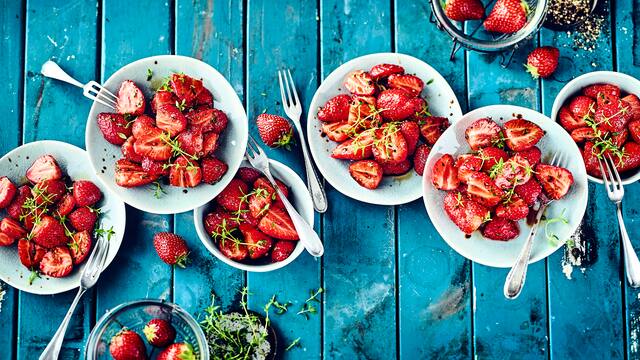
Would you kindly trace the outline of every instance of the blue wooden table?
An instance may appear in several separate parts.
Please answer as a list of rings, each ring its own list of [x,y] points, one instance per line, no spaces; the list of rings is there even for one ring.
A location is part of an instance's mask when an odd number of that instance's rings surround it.
[[[249,307],[259,311],[274,293],[281,302],[293,302],[285,315],[271,315],[285,345],[300,337],[299,345],[284,354],[287,359],[496,358],[531,359],[640,358],[640,292],[626,286],[620,264],[621,247],[613,207],[602,188],[589,184],[589,207],[572,249],[563,249],[530,267],[525,290],[516,301],[506,301],[501,292],[507,270],[489,268],[464,259],[448,247],[433,228],[420,201],[397,207],[372,206],[351,200],[328,187],[329,211],[315,220],[327,252],[319,261],[306,254],[284,269],[267,274],[243,273],[216,260],[197,239],[191,212],[168,216],[147,214],[128,207],[127,233],[117,258],[95,288],[82,301],[67,334],[62,358],[79,358],[93,324],[105,311],[123,302],[144,297],[170,299],[197,315],[210,303],[212,291],[226,308],[236,305],[241,287],[249,287]],[[611,4],[595,52],[574,49],[572,36],[543,29],[530,43],[560,47],[562,62],[554,80],[536,82],[522,70],[526,50],[517,52],[510,69],[501,69],[499,57],[459,51],[454,61],[449,62],[450,40],[429,21],[430,9],[427,0],[377,1],[358,0],[224,1],[177,0],[157,1],[104,0],[97,1],[0,0],[0,81],[3,91],[0,100],[0,156],[23,143],[52,138],[84,147],[84,128],[90,104],[77,89],[44,78],[38,73],[42,62],[53,58],[79,80],[105,79],[120,67],[136,59],[157,54],[190,55],[211,64],[227,77],[246,106],[253,134],[257,133],[253,119],[263,111],[281,113],[275,70],[284,66],[291,67],[304,104],[308,104],[317,86],[333,69],[351,58],[372,52],[399,51],[423,59],[442,73],[454,89],[464,110],[500,103],[518,104],[549,113],[555,96],[566,81],[588,71],[608,69],[640,76],[640,27],[633,27],[640,11],[638,1],[618,0]],[[62,319],[74,294],[41,297],[8,289],[0,314],[0,359],[35,359],[42,351]],[[153,250],[151,238],[156,231],[173,231],[185,237],[192,251],[192,264],[186,269],[174,269],[162,263]],[[624,210],[630,235],[640,248],[640,186],[629,185]],[[300,151],[272,150],[269,154],[303,174]],[[324,287],[317,313],[307,317],[297,314],[312,290]]]

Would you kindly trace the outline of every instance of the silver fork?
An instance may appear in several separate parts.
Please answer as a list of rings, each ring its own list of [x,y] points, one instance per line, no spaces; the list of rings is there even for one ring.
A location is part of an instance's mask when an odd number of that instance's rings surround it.
[[[539,201],[534,205],[536,213],[535,221],[532,227],[521,251],[506,278],[503,290],[504,296],[509,299],[514,299],[518,297],[522,290],[525,282],[530,258],[534,240],[538,230],[543,215],[548,205],[554,201],[548,198],[542,192]],[[562,166],[564,155],[556,153],[549,164],[556,166]]]
[[[87,290],[95,285],[105,265],[108,253],[109,243],[104,237],[99,237],[93,250],[88,259],[81,275],[80,285],[78,289],[78,292],[71,305],[60,326],[47,346],[39,358],[41,360],[57,360],[64,340],[64,336],[70,320],[81,298]]]
[[[624,196],[624,189],[622,181],[613,161],[609,155],[605,155],[604,160],[598,158],[603,180],[609,199],[616,205],[618,221],[621,235],[624,253],[624,260],[626,276],[630,286],[634,288],[640,287],[640,262],[634,249],[627,232],[622,214],[621,203]],[[603,168],[603,161],[605,165]]]
[[[312,198],[315,210],[320,213],[326,212],[328,205],[325,191],[315,170],[309,155],[306,141],[304,137],[300,120],[302,109],[301,105],[293,79],[289,70],[287,68],[286,73],[283,71],[278,71],[278,75],[283,106],[286,114],[291,119],[295,126],[299,137],[304,158],[307,182],[307,186]],[[284,87],[283,84],[283,77],[284,79]]]
[[[282,201],[287,211],[290,216],[301,241],[309,253],[316,257],[322,256],[324,252],[324,247],[318,236],[311,226],[309,225],[288,200],[277,185],[270,171],[269,160],[264,151],[259,146],[253,137],[249,136],[249,140],[247,146],[246,156],[251,165],[256,169],[263,173],[268,179]]]
[[[44,76],[62,81],[74,85],[83,89],[83,94],[84,96],[110,108],[116,111],[117,96],[95,81],[90,81],[85,84],[83,84],[70,76],[56,63],[50,60],[44,63],[41,68],[41,72]]]

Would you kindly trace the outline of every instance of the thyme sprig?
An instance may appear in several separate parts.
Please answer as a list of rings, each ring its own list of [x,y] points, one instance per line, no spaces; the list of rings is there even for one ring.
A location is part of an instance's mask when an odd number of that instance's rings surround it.
[[[545,236],[549,242],[552,246],[556,246],[560,240],[558,236],[554,233],[550,231],[549,227],[550,225],[558,222],[567,225],[569,224],[568,220],[565,216],[566,208],[561,211],[559,216],[549,219],[545,219]]]

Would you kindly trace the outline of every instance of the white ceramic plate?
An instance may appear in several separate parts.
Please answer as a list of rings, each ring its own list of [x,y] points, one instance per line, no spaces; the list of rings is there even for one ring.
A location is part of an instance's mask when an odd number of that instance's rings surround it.
[[[558,222],[549,224],[548,231],[558,236],[561,240],[554,244],[547,240],[544,229],[545,223],[541,224],[534,241],[530,263],[536,262],[548,256],[563,245],[574,233],[582,220],[588,200],[588,186],[586,172],[578,147],[568,134],[557,124],[544,115],[532,110],[516,106],[504,105],[494,105],[480,108],[467,113],[457,122],[444,132],[431,151],[426,164],[423,185],[425,207],[432,222],[444,240],[461,255],[477,263],[495,267],[511,267],[521,250],[529,228],[524,219],[519,222],[520,234],[516,239],[507,242],[484,239],[479,231],[474,232],[470,238],[466,237],[449,218],[443,208],[444,191],[433,188],[431,170],[435,162],[444,154],[459,155],[471,151],[464,137],[465,129],[475,120],[485,117],[490,117],[500,125],[520,115],[525,119],[533,122],[547,132],[537,146],[542,150],[542,161],[548,164],[555,153],[566,155],[564,159],[569,159],[568,163],[562,165],[572,172],[575,181],[566,197],[550,204],[545,214],[548,219],[560,216],[563,211],[568,224]]]
[[[559,92],[554,101],[552,109],[551,117],[554,121],[558,121],[557,116],[562,106],[572,97],[579,94],[583,88],[593,84],[604,83],[617,85],[623,93],[628,93],[640,96],[640,80],[626,74],[612,71],[597,71],[584,74],[575,78],[566,84]],[[621,176],[622,182],[625,185],[633,183],[640,179],[640,169],[634,172],[626,173]],[[603,185],[602,179],[587,175],[589,180]]]
[[[214,208],[215,204],[212,201],[202,206],[194,209],[194,222],[198,235],[202,242],[209,251],[220,260],[231,266],[242,270],[256,272],[266,272],[275,270],[284,267],[293,261],[304,251],[304,247],[300,241],[298,241],[294,250],[288,258],[281,262],[258,265],[247,264],[231,260],[222,254],[204,227],[203,220],[206,215]],[[274,160],[270,160],[271,170],[273,176],[283,182],[289,189],[289,199],[296,209],[307,222],[313,227],[314,221],[314,213],[313,202],[305,184],[295,172],[285,165]],[[240,167],[252,167],[246,160],[241,163]]]
[[[426,100],[433,115],[447,117],[451,123],[456,122],[462,115],[459,103],[453,91],[445,79],[433,67],[414,57],[396,53],[378,53],[355,58],[342,65],[332,72],[322,83],[313,98],[309,108],[307,120],[307,130],[309,146],[315,162],[325,179],[336,189],[348,197],[367,203],[382,205],[395,205],[404,204],[417,199],[422,195],[421,184],[421,177],[411,170],[406,174],[399,176],[385,176],[377,189],[369,190],[357,184],[348,171],[349,161],[334,159],[329,155],[338,144],[321,135],[321,123],[317,118],[317,109],[324,105],[329,99],[341,93],[348,93],[343,84],[346,75],[355,70],[368,70],[376,64],[385,63],[397,64],[403,66],[407,74],[414,74],[422,79],[426,83],[430,82],[423,91],[422,95]]]
[[[122,81],[129,79],[134,81],[145,94],[148,108],[153,88],[157,88],[163,79],[172,73],[179,72],[203,80],[205,87],[213,94],[215,107],[223,110],[229,119],[228,125],[221,138],[220,146],[216,151],[216,156],[226,162],[229,167],[227,174],[216,184],[202,184],[194,188],[186,189],[167,185],[162,188],[167,192],[160,199],[156,198],[150,185],[136,188],[126,188],[116,185],[114,178],[115,161],[122,158],[120,147],[108,143],[103,137],[96,123],[97,114],[114,111],[95,101],[89,113],[85,135],[87,150],[93,167],[100,181],[126,203],[138,209],[155,214],[170,214],[188,211],[202,205],[217,195],[230,181],[237,170],[244,155],[248,134],[248,126],[246,114],[240,100],[231,85],[217,70],[203,62],[189,57],[170,55],[164,55],[145,58],[124,66],[111,76],[103,85],[115,94]],[[154,73],[151,81],[147,81],[148,68]]]
[[[107,263],[109,265],[117,253],[124,235],[126,219],[126,213],[124,203],[111,193],[98,181],[90,165],[87,153],[78,147],[58,141],[38,141],[23,145],[11,151],[0,159],[0,176],[7,176],[17,187],[27,182],[25,175],[26,171],[37,158],[43,155],[50,154],[56,159],[64,174],[74,180],[89,180],[95,183],[103,193],[103,198],[98,204],[102,213],[96,226],[106,229],[113,227],[115,235],[111,238]],[[28,280],[32,272],[21,264],[18,256],[17,245],[15,244],[9,247],[0,247],[0,279],[15,288],[30,293],[42,295],[49,295],[63,292],[79,287],[80,275],[84,265],[74,268],[72,273],[64,278],[50,278],[45,276],[36,280],[30,285]],[[6,217],[6,213],[3,209],[0,213],[0,218]]]

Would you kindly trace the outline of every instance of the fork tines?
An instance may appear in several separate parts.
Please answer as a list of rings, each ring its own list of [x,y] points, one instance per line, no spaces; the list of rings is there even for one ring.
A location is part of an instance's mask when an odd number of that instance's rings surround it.
[[[94,81],[89,81],[83,88],[83,94],[87,97],[114,110],[116,109],[117,100],[117,96],[104,87],[98,83]]]
[[[622,181],[613,160],[609,155],[602,156],[602,160],[599,156],[598,158],[599,166],[602,174],[602,178],[604,182],[607,192],[619,191],[623,192],[624,190],[622,185]],[[605,166],[602,165],[604,161]]]
[[[264,154],[264,152],[255,139],[250,135],[249,136],[247,144],[247,149],[246,153],[249,158],[255,158],[256,156],[260,156]],[[249,152],[250,151],[254,154],[250,154]]]
[[[286,73],[283,69],[278,71],[278,76],[283,107],[284,107],[285,111],[289,117],[299,117],[301,113],[301,106],[300,101],[298,97],[296,88],[290,71],[287,68]],[[284,79],[284,85],[283,82],[283,77]]]

